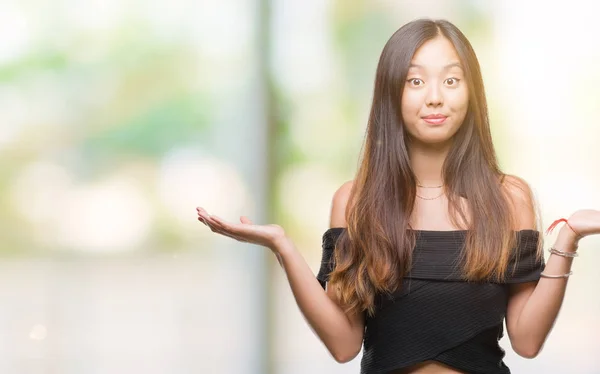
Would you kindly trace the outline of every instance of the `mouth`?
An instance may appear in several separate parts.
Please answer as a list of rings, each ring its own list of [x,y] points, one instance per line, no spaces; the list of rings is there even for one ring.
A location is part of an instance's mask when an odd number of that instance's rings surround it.
[[[425,122],[436,125],[443,124],[446,120],[447,118],[448,117],[443,115],[437,114],[433,115],[431,115],[423,117],[422,118]]]

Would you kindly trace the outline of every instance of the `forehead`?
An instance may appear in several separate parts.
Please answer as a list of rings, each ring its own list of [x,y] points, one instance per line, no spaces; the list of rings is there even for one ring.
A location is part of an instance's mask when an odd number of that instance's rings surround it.
[[[439,36],[424,43],[415,53],[411,61],[411,65],[415,65],[416,68],[421,67],[436,69],[440,68],[440,69],[452,64],[460,63],[460,59],[452,43],[447,39],[445,37]]]

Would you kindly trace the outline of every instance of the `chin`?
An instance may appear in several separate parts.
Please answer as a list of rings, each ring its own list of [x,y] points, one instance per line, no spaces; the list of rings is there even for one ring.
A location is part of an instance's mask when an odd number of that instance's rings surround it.
[[[450,143],[452,138],[450,137],[424,137],[418,139],[417,138],[418,142],[425,146],[430,146],[435,147],[444,146]]]

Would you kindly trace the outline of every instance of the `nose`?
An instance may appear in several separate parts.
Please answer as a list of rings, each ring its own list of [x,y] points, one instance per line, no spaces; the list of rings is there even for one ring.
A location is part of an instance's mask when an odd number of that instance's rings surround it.
[[[426,101],[426,105],[432,107],[437,107],[442,105],[443,104],[443,100],[442,93],[439,86],[437,85],[430,85],[428,90],[427,92]]]

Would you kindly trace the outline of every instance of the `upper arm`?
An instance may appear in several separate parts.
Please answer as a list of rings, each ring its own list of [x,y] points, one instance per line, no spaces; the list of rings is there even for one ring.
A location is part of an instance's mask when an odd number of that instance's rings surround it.
[[[533,192],[529,185],[524,179],[511,175],[506,175],[502,184],[503,191],[507,197],[511,211],[511,216],[513,220],[513,229],[517,230],[534,229],[536,228],[536,215],[535,200]]]
[[[346,216],[346,211],[352,188],[353,184],[353,181],[348,181],[341,186],[334,194],[331,206],[330,221],[330,227],[347,227]]]
[[[533,193],[529,185],[523,179],[513,176],[507,175],[504,181],[503,185],[511,206],[511,211],[514,222],[514,230],[527,230],[536,228],[536,216],[535,201]],[[514,338],[519,315],[520,315],[523,308],[536,287],[537,281],[518,283],[508,285],[509,289],[509,294],[506,318],[507,332],[511,342]]]
[[[335,193],[332,200],[330,220],[330,227],[347,227],[346,217],[346,213],[353,183],[352,181],[348,181],[341,186]],[[348,318],[353,331],[355,331],[357,340],[361,343],[358,348],[360,351],[360,346],[362,343],[364,328],[364,317],[362,313],[348,316]],[[339,303],[335,290],[327,283],[326,290],[327,294],[334,302]]]

